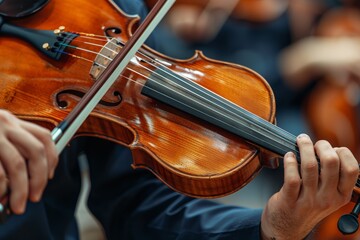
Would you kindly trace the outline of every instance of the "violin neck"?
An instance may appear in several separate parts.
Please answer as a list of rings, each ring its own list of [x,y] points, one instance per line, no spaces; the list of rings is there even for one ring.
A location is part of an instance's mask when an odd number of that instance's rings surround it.
[[[296,143],[296,137],[273,124],[238,106],[213,92],[206,89],[192,81],[190,81],[175,73],[165,68],[160,67],[149,77],[142,90],[142,94],[165,103],[171,106],[201,119],[241,137],[257,145],[282,156],[287,152],[292,151],[299,158],[299,152]]]

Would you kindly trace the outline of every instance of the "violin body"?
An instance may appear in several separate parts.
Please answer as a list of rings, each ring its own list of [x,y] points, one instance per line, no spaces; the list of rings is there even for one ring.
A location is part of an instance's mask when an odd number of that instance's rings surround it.
[[[147,168],[151,171],[170,187],[187,195],[198,197],[219,197],[236,191],[252,180],[263,166],[276,167],[276,163],[265,150],[247,142],[242,138],[140,93],[149,75],[148,69],[155,70],[150,60],[144,60],[142,55],[137,54],[128,67],[112,86],[78,131],[75,136],[93,136],[112,141],[130,148],[133,154],[133,167]],[[57,60],[44,55],[27,42],[12,36],[0,35],[0,77],[1,81],[0,98],[0,108],[6,109],[20,117],[46,127],[51,130],[68,115],[97,79],[89,73],[94,69],[93,61],[104,48],[106,34],[126,42],[138,26],[139,17],[124,14],[112,1],[100,0],[97,4],[84,0],[73,1],[67,0],[53,0],[36,13],[20,19],[6,19],[6,23],[22,27],[40,30],[53,30],[65,25],[65,30],[79,35],[68,44],[78,48],[68,47],[63,51],[69,52]],[[271,89],[266,81],[256,73],[244,67],[207,58],[200,52],[196,52],[192,58],[185,60],[172,59],[143,45],[142,50],[153,59],[158,60],[178,74],[208,89],[270,122],[275,123],[275,100]],[[94,40],[95,36],[101,36],[102,41]],[[95,35],[79,34],[82,32]]]

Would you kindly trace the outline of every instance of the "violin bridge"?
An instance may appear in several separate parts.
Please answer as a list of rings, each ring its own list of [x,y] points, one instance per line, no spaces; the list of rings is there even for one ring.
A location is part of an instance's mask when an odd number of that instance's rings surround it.
[[[120,51],[122,47],[119,44],[117,39],[113,37],[113,39],[107,42],[98,53],[96,57],[90,70],[90,74],[93,79],[96,81],[103,72],[109,65],[115,57]]]

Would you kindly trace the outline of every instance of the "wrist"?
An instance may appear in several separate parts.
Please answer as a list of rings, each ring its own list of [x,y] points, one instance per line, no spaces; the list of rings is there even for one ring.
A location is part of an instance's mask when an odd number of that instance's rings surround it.
[[[264,231],[263,227],[262,226],[260,222],[260,239],[263,240],[277,240],[276,237],[272,236]]]

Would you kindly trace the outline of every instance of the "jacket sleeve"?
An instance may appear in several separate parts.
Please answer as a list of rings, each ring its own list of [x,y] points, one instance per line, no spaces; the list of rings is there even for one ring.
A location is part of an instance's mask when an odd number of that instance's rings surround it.
[[[259,239],[259,229],[261,214],[261,209],[249,209],[236,206],[229,206],[208,200],[191,198],[173,191],[146,170],[133,170],[130,165],[132,160],[130,151],[123,147],[97,139],[92,139],[84,149],[88,149],[87,154],[90,166],[91,186],[88,203],[89,208],[102,224],[108,239],[195,239]]]

